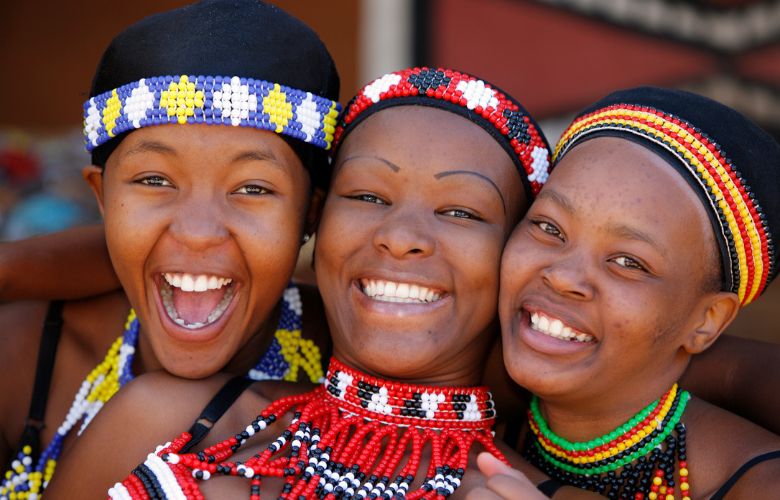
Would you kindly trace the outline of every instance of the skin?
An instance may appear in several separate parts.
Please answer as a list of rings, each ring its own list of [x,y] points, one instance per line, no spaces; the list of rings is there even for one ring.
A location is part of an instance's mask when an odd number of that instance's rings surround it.
[[[336,169],[317,239],[315,266],[333,337],[335,355],[345,362],[376,375],[419,383],[478,385],[482,364],[491,345],[498,284],[498,268],[502,247],[524,204],[522,185],[513,163],[500,146],[481,128],[449,112],[421,107],[401,107],[384,110],[366,119],[345,140],[336,159]],[[60,478],[77,477],[79,470],[90,470],[91,481],[53,482],[55,496],[66,491],[75,498],[97,496],[136,465],[155,446],[185,429],[225,379],[213,379],[195,384],[158,375],[138,379],[107,406],[62,464]],[[244,427],[273,397],[291,390],[289,384],[256,384],[216,424],[202,446],[208,446]],[[355,281],[367,277],[402,280],[442,289],[442,300],[427,305],[378,302],[365,295]],[[231,498],[246,494],[246,481],[217,476],[201,485],[208,498]],[[456,497],[484,482],[475,465],[477,449],[473,451],[471,469]],[[263,439],[274,439],[273,431],[256,435],[243,453],[251,454],[264,447]],[[105,461],[106,439],[123,452]],[[478,174],[447,174],[453,171],[470,171]],[[465,356],[467,348],[476,353]]]
[[[502,286],[499,308],[502,323],[506,366],[513,379],[539,396],[545,417],[554,433],[572,441],[588,440],[613,430],[667,390],[683,373],[691,356],[710,347],[739,310],[736,294],[716,291],[702,292],[713,259],[709,257],[716,242],[703,205],[681,176],[661,158],[638,144],[619,138],[596,138],[578,145],[559,163],[542,192],[510,239],[502,261]],[[689,463],[695,496],[712,494],[743,462],[760,453],[780,447],[779,438],[729,413],[694,398],[683,419],[689,430]],[[776,487],[780,464],[776,461],[762,464],[740,481],[740,492],[762,498]],[[531,328],[529,314],[539,312],[589,336],[586,342],[563,341]]]
[[[119,336],[131,304],[143,324],[133,366],[135,374],[163,369],[184,377],[199,378],[224,370],[230,373],[245,373],[257,360],[257,353],[266,350],[277,320],[276,304],[293,271],[305,224],[315,218],[319,204],[309,205],[310,189],[308,174],[288,144],[274,133],[242,128],[174,125],[145,128],[129,134],[109,159],[105,172],[94,166],[85,168],[84,176],[94,190],[104,216],[107,246],[113,265],[125,289],[101,297],[65,304],[64,324],[55,362],[42,442],[49,443],[86,375],[101,361],[112,342]],[[42,303],[4,304],[0,309],[0,322],[5,348],[0,354],[0,360],[15,376],[0,381],[2,432],[0,448],[4,462],[16,448],[27,411],[45,307]],[[171,321],[160,307],[158,287],[162,271],[216,274],[232,278],[237,293],[220,320],[202,330],[186,330]],[[306,316],[304,327],[322,344],[328,335],[317,318],[323,315],[311,293],[304,292],[304,309],[315,314]]]

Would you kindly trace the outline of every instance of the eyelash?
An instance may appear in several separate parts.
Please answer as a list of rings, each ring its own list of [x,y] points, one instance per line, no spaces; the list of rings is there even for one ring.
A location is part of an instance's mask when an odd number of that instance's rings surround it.
[[[245,185],[237,189],[234,193],[238,194],[242,194],[252,196],[258,196],[267,194],[271,194],[270,190],[262,186],[258,185]]]
[[[642,271],[647,272],[647,268],[640,263],[640,262],[633,258],[626,256],[621,256],[610,259],[621,267],[628,269],[638,270]],[[626,263],[622,264],[617,261],[623,258]]]
[[[163,187],[172,186],[172,183],[162,176],[158,175],[151,175],[137,180],[136,183],[148,186]]]
[[[541,220],[531,220],[530,222],[535,226],[545,233],[552,236],[556,237],[562,241],[564,240],[562,232],[553,224],[547,221]]]
[[[386,201],[373,194],[365,193],[363,194],[359,194],[355,195],[347,196],[347,198],[368,203],[376,204],[381,205],[390,205]]]
[[[440,212],[442,215],[455,217],[455,218],[475,220],[480,221],[484,220],[472,212],[462,209],[450,209]]]

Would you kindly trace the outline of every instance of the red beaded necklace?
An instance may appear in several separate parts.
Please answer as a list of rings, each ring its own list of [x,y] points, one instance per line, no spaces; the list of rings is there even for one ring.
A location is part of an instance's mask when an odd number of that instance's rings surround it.
[[[188,432],[157,450],[122,483],[117,483],[109,492],[110,498],[141,498],[151,489],[164,498],[202,498],[196,481],[208,479],[215,474],[250,478],[250,500],[260,499],[262,477],[284,477],[285,483],[280,498],[378,498],[441,499],[452,494],[459,486],[468,463],[469,452],[475,441],[506,463],[504,456],[494,445],[492,432],[496,414],[490,392],[485,387],[445,387],[414,385],[388,381],[369,376],[331,359],[326,379],[320,387],[308,393],[280,399],[270,405],[243,431],[228,439],[197,453],[177,453],[192,439]],[[241,463],[227,460],[252,436],[288,412],[293,412],[293,420],[283,433],[263,451]],[[421,485],[410,491],[419,471],[424,448],[430,455],[430,462]]]

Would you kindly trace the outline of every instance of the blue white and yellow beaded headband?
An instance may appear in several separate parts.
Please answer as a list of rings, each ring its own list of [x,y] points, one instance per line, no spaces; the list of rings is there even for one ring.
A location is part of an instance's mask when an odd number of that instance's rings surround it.
[[[91,98],[84,104],[84,132],[87,150],[91,151],[122,133],[148,126],[167,124],[200,124],[242,126],[271,131],[294,138],[326,150],[331,147],[340,105],[335,101],[306,92],[266,81],[248,78],[180,75],[145,78],[119,87]]]

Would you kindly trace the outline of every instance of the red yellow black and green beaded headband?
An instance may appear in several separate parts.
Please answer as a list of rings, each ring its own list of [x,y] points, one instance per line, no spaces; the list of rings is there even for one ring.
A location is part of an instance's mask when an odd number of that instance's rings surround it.
[[[152,77],[129,83],[91,98],[84,105],[84,132],[87,150],[91,151],[122,133],[143,127],[165,124],[200,124],[242,126],[271,131],[297,139],[323,149],[331,148],[340,105],[335,101],[306,92],[266,81],[248,78],[181,75]]]
[[[743,307],[759,296],[775,273],[774,248],[768,227],[759,205],[746,181],[718,144],[700,129],[684,119],[648,106],[619,103],[596,109],[578,117],[563,134],[553,154],[553,163],[557,162],[578,143],[599,132],[614,131],[640,137],[661,147],[677,158],[704,193],[709,203],[710,219],[717,221],[716,237],[725,243],[721,248],[724,272],[729,273],[724,279],[724,290],[736,293]]]
[[[480,126],[493,136],[509,154],[520,172],[524,186],[529,196],[535,196],[547,180],[550,164],[550,150],[540,129],[523,107],[515,100],[484,80],[451,69],[416,67],[384,75],[362,88],[346,107],[340,118],[335,134],[334,147],[361,121],[375,112],[392,106],[419,105],[441,108],[461,115]]]

